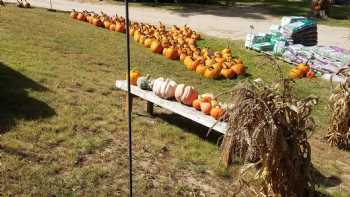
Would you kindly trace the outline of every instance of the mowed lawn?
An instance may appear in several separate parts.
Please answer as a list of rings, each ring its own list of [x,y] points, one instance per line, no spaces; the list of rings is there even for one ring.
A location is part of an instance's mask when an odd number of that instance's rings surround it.
[[[115,80],[125,78],[125,43],[124,34],[112,32],[70,19],[68,13],[52,12],[42,9],[20,9],[10,5],[0,10],[0,96],[0,191],[3,195],[43,196],[127,196],[127,122],[123,111],[124,105],[124,92],[114,89]],[[236,169],[225,170],[220,163],[220,153],[217,145],[220,135],[213,133],[206,137],[207,129],[161,109],[156,107],[156,115],[151,117],[145,113],[145,102],[135,98],[133,118],[134,186],[136,196],[227,196],[232,189],[231,183],[235,179]],[[249,75],[235,80],[210,80],[200,77],[177,61],[169,61],[159,55],[154,55],[150,51],[131,41],[131,51],[132,67],[155,77],[167,77],[196,87],[201,93],[210,92],[217,94],[231,89],[239,80],[251,80],[259,77],[269,82],[278,79],[278,72],[264,56],[243,49],[241,42],[234,42],[213,38],[207,38],[198,44],[219,50],[229,45],[233,50],[233,54],[241,57],[248,67]],[[298,80],[294,92],[301,97],[312,94],[320,97],[320,103],[313,113],[318,126],[311,139],[314,165],[321,172],[317,181],[321,186],[317,189],[324,193],[328,192],[336,196],[346,196],[350,188],[350,154],[330,147],[321,140],[325,134],[329,113],[327,106],[327,100],[330,94],[331,83],[321,80]],[[282,70],[285,75],[289,68],[287,64],[283,64]],[[223,100],[229,101],[228,95]]]

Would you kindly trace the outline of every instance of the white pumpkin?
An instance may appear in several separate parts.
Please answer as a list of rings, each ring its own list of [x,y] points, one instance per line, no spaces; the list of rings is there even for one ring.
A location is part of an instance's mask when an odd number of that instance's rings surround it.
[[[181,102],[181,98],[183,94],[185,87],[186,87],[185,84],[180,84],[176,87],[175,94],[175,99],[179,102]]]
[[[180,100],[182,101],[180,102],[186,105],[190,105],[188,106],[192,105],[192,102],[198,98],[198,94],[196,90],[191,86],[186,86],[184,90]]]
[[[152,91],[153,91],[155,95],[160,96],[160,92],[161,86],[164,81],[164,78],[160,77],[161,78],[158,78],[154,81]]]
[[[170,99],[174,98],[175,94],[175,92],[177,85],[175,81],[168,79],[166,81],[162,83],[161,88],[161,97],[166,99]]]

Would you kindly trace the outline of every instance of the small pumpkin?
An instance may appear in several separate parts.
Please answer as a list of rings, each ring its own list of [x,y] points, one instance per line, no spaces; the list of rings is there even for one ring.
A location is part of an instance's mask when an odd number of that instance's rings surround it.
[[[221,74],[220,72],[221,76],[222,76],[227,79],[231,79],[235,77],[236,75],[236,74],[232,69],[228,68],[224,68],[221,70]]]
[[[163,49],[160,42],[157,40],[153,40],[151,44],[150,48],[153,53],[156,53],[161,54]]]
[[[218,69],[213,67],[209,67],[205,70],[204,75],[204,77],[212,79],[218,78],[221,70]]]
[[[77,19],[78,13],[79,12],[77,12],[73,9],[71,13],[70,12],[70,17],[74,19]]]
[[[289,77],[293,79],[298,79],[302,77],[303,75],[302,71],[296,68],[291,69],[288,73]]]
[[[221,118],[223,116],[225,112],[224,111],[220,106],[215,106],[217,107],[213,107],[210,111],[210,114],[213,118],[217,120]]]
[[[184,63],[188,70],[196,70],[197,65],[202,61],[200,59],[194,60],[193,60],[191,56],[187,56],[184,60]]]
[[[110,23],[109,30],[111,31],[115,31],[115,28],[116,26],[113,22],[111,25]]]
[[[209,115],[211,111],[212,105],[211,107],[211,103],[207,102],[202,102],[201,105],[201,110],[204,114]]]
[[[179,56],[177,50],[176,50],[173,48],[167,48],[165,51],[164,55],[167,59],[171,59],[174,60],[179,58]]]
[[[102,27],[103,25],[102,21],[98,18],[94,18],[92,22],[93,25],[98,27]]]
[[[193,101],[192,106],[194,108],[199,111],[201,110],[201,100],[199,99],[197,99]]]
[[[201,74],[199,75],[204,75],[206,68],[206,66],[202,64],[199,64],[196,68],[196,73]]]
[[[185,53],[181,53],[180,56],[180,62],[183,63],[184,63],[184,60],[187,55]]]
[[[116,24],[115,31],[122,33],[125,33],[125,24],[123,23],[117,22]]]
[[[144,46],[147,48],[150,48],[151,45],[153,40],[150,38],[146,38],[144,42]]]
[[[308,70],[307,76],[306,74],[307,78],[312,79],[310,78],[315,78],[316,76],[314,72],[310,70],[309,72]]]
[[[106,29],[110,29],[109,28],[111,24],[111,22],[107,20],[106,19],[103,23],[103,24]]]
[[[137,85],[137,80],[141,75],[141,73],[139,71],[133,70],[131,71],[130,72],[130,84],[133,85]]]
[[[245,66],[242,64],[234,64],[231,68],[236,74],[237,75],[241,75],[245,74],[246,70],[245,71]]]
[[[309,71],[310,70],[308,65],[306,64],[299,64],[297,65],[297,69],[298,69],[302,72],[303,76],[306,76]]]
[[[139,77],[137,80],[137,85],[140,89],[147,90],[151,90],[150,87],[150,85],[149,76],[145,76],[147,77]]]
[[[200,100],[202,100],[204,102],[212,102],[210,101],[214,100],[214,95],[210,93],[206,93],[204,94],[203,94],[199,96]]]
[[[77,16],[77,19],[81,21],[86,21],[86,18],[84,14],[80,12],[79,12]]]

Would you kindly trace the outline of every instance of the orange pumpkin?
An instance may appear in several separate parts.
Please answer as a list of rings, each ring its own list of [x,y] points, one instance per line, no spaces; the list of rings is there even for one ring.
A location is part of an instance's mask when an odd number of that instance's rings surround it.
[[[181,53],[180,56],[180,62],[183,63],[184,63],[184,60],[187,55],[185,53]]]
[[[302,71],[296,68],[294,68],[290,70],[288,74],[290,78],[291,77],[293,79],[298,79],[302,77],[303,75]]]
[[[81,21],[86,21],[86,18],[84,14],[79,12],[77,16],[77,19]]]
[[[219,106],[215,106],[217,107],[213,107],[210,112],[210,115],[217,120],[221,118],[224,114],[224,110]]]
[[[243,64],[243,61],[241,59],[237,58],[234,59],[235,64]]]
[[[153,40],[150,38],[146,38],[144,42],[144,46],[147,48],[150,48],[151,45]]]
[[[221,74],[220,72],[221,76],[222,76],[227,79],[231,79],[235,77],[236,75],[236,74],[232,69],[228,68],[224,68],[221,70]]]
[[[204,114],[209,115],[211,111],[212,105],[211,107],[211,103],[207,102],[201,102],[201,110]]]
[[[143,45],[146,38],[146,36],[141,34],[139,39],[138,42]]]
[[[117,22],[116,24],[115,31],[122,33],[126,32],[125,31],[125,24],[123,23]]]
[[[113,24],[110,24],[109,29],[111,31],[115,31],[115,24],[111,23]]]
[[[199,99],[195,99],[197,100],[194,100],[192,104],[193,108],[194,108],[199,111],[201,110],[201,101]]]
[[[102,21],[100,19],[96,18],[94,18],[92,22],[93,25],[98,27],[102,27],[103,25]]]
[[[200,62],[200,60],[193,60],[191,56],[186,56],[184,60],[184,63],[188,70],[196,70],[196,68]]]
[[[237,75],[241,75],[245,74],[245,66],[242,64],[236,64],[231,67],[231,68],[236,74]]]
[[[167,48],[165,51],[164,55],[167,59],[171,59],[174,60],[179,58],[179,56],[177,50],[173,48]]]
[[[214,79],[219,77],[221,69],[220,71],[219,69],[212,67],[210,67],[206,69],[204,73],[204,76],[207,78]]]
[[[74,10],[70,13],[70,17],[74,19],[77,19],[78,13],[79,12],[77,12],[73,9]]]
[[[205,71],[206,71],[206,66],[203,65],[205,64],[199,64],[196,68],[196,72],[197,74],[204,75]]]
[[[131,71],[130,72],[130,84],[133,85],[137,85],[137,80],[141,75],[142,74],[138,71],[133,70]]]
[[[111,24],[111,22],[107,20],[106,19],[103,23],[105,28],[108,29],[109,29],[109,28]]]
[[[310,78],[315,78],[316,76],[314,72],[312,71],[308,71],[307,76],[306,74],[307,78],[312,79]]]
[[[160,42],[157,40],[153,40],[151,44],[150,48],[153,53],[156,53],[161,54],[163,49]]]
[[[299,64],[298,66],[297,64],[297,69],[298,69],[302,72],[303,76],[306,76],[309,71],[310,70],[308,65],[306,64]]]

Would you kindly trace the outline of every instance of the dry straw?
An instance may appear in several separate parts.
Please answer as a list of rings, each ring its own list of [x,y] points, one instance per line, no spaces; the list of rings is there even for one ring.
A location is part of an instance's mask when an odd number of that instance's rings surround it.
[[[238,179],[239,192],[245,185],[254,196],[308,196],[314,192],[314,185],[311,176],[312,163],[311,162],[311,150],[308,141],[308,133],[314,129],[314,121],[310,116],[312,108],[318,102],[318,98],[310,96],[304,99],[298,99],[292,95],[292,91],[291,80],[281,78],[279,82],[272,86],[266,85],[263,81],[245,82],[237,85],[231,92],[233,106],[228,111],[229,116],[228,120],[229,124],[229,128],[224,138],[221,146],[223,162],[228,168],[235,159],[243,164],[240,170],[240,176]],[[247,172],[255,172],[255,176]]]
[[[342,69],[336,74],[341,74],[345,77],[345,81],[337,86],[334,90],[330,98],[330,108],[331,112],[330,123],[328,129],[328,133],[326,137],[330,145],[335,146],[342,149],[350,149],[350,133],[349,129],[350,123],[350,69]]]

